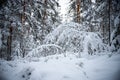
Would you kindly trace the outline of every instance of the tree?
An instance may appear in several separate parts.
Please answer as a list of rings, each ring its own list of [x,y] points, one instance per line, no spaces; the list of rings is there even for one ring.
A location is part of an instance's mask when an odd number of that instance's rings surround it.
[[[76,9],[77,11],[76,10],[77,14],[77,22],[80,23],[80,0],[77,0],[76,3],[77,7]]]
[[[70,3],[69,7],[70,5],[69,11],[68,9],[68,13],[71,13],[72,18],[73,16],[73,21],[79,23],[80,23],[80,11],[81,7],[80,9],[81,0],[70,0],[69,4]]]
[[[110,46],[110,42],[111,30],[111,25],[110,27],[111,23],[111,15],[110,14],[111,10],[110,12],[111,4],[111,0],[108,0],[109,6],[108,15],[109,13],[109,44]]]
[[[29,52],[29,51],[38,46],[41,44],[47,34],[51,32],[54,27],[53,25],[59,24],[60,22],[58,16],[59,13],[58,13],[57,9],[59,5],[57,1],[55,0],[18,0],[14,1],[12,0],[8,0],[5,2],[1,1],[2,7],[1,9],[0,7],[0,19],[1,19],[0,23],[0,27],[2,35],[2,46],[0,49],[0,55],[5,59],[11,60],[14,56],[18,56],[25,57]]]

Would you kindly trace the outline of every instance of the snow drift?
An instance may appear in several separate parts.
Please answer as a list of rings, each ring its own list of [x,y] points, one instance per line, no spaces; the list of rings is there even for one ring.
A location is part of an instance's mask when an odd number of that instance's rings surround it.
[[[39,58],[39,61],[33,62],[35,61],[18,60],[12,61],[6,62],[8,61],[0,61],[0,69],[1,73],[0,76],[3,78],[1,79],[0,77],[0,80],[35,80],[120,80],[120,75],[119,77],[120,70],[119,65],[120,67],[120,54],[113,54],[110,58],[107,54],[105,55],[99,56],[97,55],[89,56],[78,58],[76,58],[76,56],[68,53],[66,57],[65,58],[62,54],[49,56],[41,58]]]

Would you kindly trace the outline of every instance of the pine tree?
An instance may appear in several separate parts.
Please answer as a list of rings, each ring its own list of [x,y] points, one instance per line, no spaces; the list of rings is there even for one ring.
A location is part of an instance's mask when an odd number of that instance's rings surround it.
[[[7,2],[0,1],[3,3],[1,3],[2,5],[0,9],[0,19],[1,17],[0,26],[2,27],[0,27],[2,35],[2,46],[0,49],[0,55],[4,58],[9,60],[13,58],[14,56],[18,56],[25,57],[29,52],[30,51],[34,48],[38,46],[38,43],[41,44],[45,36],[52,31],[53,27],[53,25],[57,23],[57,24],[61,23],[59,21],[57,8],[59,5],[57,1],[55,0],[15,0],[17,1],[10,0],[5,1]],[[30,43],[28,42],[32,42],[32,44]],[[45,3],[43,2],[46,1]],[[43,22],[44,20],[44,24]]]

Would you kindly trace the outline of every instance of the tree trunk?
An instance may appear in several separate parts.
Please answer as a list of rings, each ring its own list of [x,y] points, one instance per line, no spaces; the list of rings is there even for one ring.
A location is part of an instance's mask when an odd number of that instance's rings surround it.
[[[7,57],[7,60],[11,60],[11,56],[12,46],[12,36],[13,28],[12,25],[9,29],[10,36],[9,34],[7,41],[7,47],[8,45],[7,50],[7,55],[8,53]]]
[[[22,57],[26,56],[25,55],[25,51],[23,42],[25,33],[24,26],[25,26],[26,14],[25,16],[26,6],[26,2],[25,1],[27,0],[22,0],[22,3],[23,11],[21,19],[22,25],[22,31],[21,35],[22,33],[21,38],[20,47],[22,51]]]
[[[80,0],[77,0],[76,4],[77,2],[77,9],[76,7],[77,13],[77,22],[80,23]]]
[[[105,37],[104,34],[105,34],[104,25],[102,25],[103,31],[103,44],[105,42],[104,37]]]
[[[111,20],[110,16],[110,12],[111,0],[107,0],[109,1],[109,8],[108,12],[109,16],[109,45],[111,45],[110,40],[111,33],[111,29],[110,22],[111,24],[110,20]]]
[[[26,4],[25,0],[24,0],[22,1],[21,1],[23,9],[23,12],[21,18],[22,25],[24,25],[26,17],[25,16],[25,11],[26,9],[25,6],[26,8]]]
[[[45,25],[45,20],[47,13],[46,12],[46,8],[45,8],[43,16],[43,25]],[[44,0],[44,3],[46,7],[47,5],[47,0]]]

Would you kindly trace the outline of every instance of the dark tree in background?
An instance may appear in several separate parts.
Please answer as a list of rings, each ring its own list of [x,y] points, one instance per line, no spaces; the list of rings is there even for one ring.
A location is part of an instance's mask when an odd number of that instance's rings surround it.
[[[108,12],[109,16],[109,46],[110,44],[111,32],[111,23],[110,25],[111,21],[111,16],[110,12],[111,4],[111,0],[108,0],[109,8]]]
[[[79,24],[80,22],[80,4],[81,0],[77,0],[76,3],[77,8],[76,6],[77,18],[77,20],[76,20]]]

